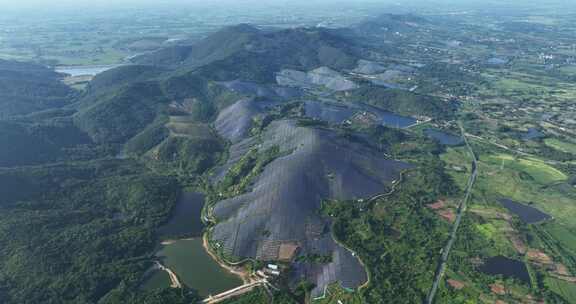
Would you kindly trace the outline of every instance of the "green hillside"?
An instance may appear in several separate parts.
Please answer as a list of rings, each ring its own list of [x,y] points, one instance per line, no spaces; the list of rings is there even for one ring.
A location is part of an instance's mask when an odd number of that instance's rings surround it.
[[[150,265],[147,255],[155,247],[153,231],[167,216],[178,195],[178,185],[170,178],[155,176],[144,171],[137,164],[115,161],[105,161],[24,169],[0,170],[1,188],[0,238],[3,244],[0,248],[0,282],[5,303],[93,303],[114,289],[122,289],[124,285],[138,279]],[[7,180],[11,189],[4,188]]]
[[[74,93],[69,87],[60,82],[60,75],[56,73],[52,70],[40,65],[25,63],[0,60],[0,119],[15,115],[27,114],[33,112],[55,107],[60,107],[69,103]]]
[[[158,84],[153,82],[142,82],[128,85],[98,100],[93,104],[85,106],[74,117],[76,124],[90,136],[95,142],[102,143],[121,143],[126,141],[141,131],[156,118],[157,114],[168,106],[168,101],[163,94]]]
[[[356,90],[349,92],[343,98],[356,102],[361,102],[376,106],[385,110],[404,115],[420,115],[444,119],[452,117],[456,110],[455,106],[452,102],[443,100],[437,97],[422,95],[403,90],[382,88],[382,87],[365,86]]]

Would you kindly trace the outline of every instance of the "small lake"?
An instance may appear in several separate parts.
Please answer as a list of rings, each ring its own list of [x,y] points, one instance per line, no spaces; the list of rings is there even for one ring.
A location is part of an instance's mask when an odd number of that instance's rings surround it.
[[[537,223],[551,218],[551,216],[533,207],[520,203],[514,201],[509,199],[499,199],[500,203],[507,209],[512,213],[518,216],[522,222],[529,224]]]
[[[179,198],[168,222],[159,228],[158,233],[163,237],[173,238],[192,237],[196,237],[201,236],[204,226],[201,220],[201,213],[205,202],[203,194],[190,192],[184,192]]]
[[[201,237],[196,239],[180,240],[168,245],[163,245],[157,255],[164,265],[174,271],[182,283],[198,292],[200,296],[204,297],[217,294],[236,287],[242,285],[241,279],[218,265],[204,249]]]
[[[147,290],[162,289],[166,288],[170,286],[170,278],[167,272],[157,269],[153,269],[155,270],[151,270],[144,281],[139,287],[140,290]]]
[[[165,266],[171,269],[178,277],[181,283],[198,292],[200,296],[205,297],[219,293],[233,288],[242,285],[241,279],[220,266],[204,249],[201,236],[204,227],[201,221],[201,214],[205,201],[204,194],[185,191],[178,200],[169,221],[158,230],[162,239],[169,239],[190,238],[166,242],[162,245],[156,255],[158,260]],[[165,271],[153,269],[146,276],[140,288],[146,290],[170,287],[170,278]]]
[[[522,134],[522,139],[527,140],[531,140],[541,138],[545,136],[545,134],[540,131],[536,128],[529,128],[528,131]]]
[[[463,139],[459,136],[454,135],[446,132],[435,129],[425,129],[424,134],[428,137],[433,139],[437,141],[441,144],[449,146],[456,146],[460,145],[464,143]]]
[[[361,109],[373,113],[378,116],[382,125],[394,128],[406,128],[416,124],[417,123],[417,119],[411,117],[405,116],[400,115],[389,111],[383,110],[373,106],[367,105],[363,105]]]
[[[95,76],[101,73],[114,68],[118,67],[120,65],[97,65],[93,66],[61,66],[55,67],[55,72],[67,74],[72,77],[83,76]]]
[[[479,267],[480,271],[486,274],[493,275],[501,275],[505,278],[513,278],[521,281],[527,284],[530,284],[530,277],[527,269],[524,263],[520,261],[512,259],[507,258],[503,256],[495,256],[487,259],[483,265]]]

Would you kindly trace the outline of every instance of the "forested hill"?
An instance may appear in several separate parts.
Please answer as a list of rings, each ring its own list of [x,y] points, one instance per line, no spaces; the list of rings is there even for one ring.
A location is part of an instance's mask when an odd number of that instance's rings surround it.
[[[134,62],[141,64],[147,64],[176,67],[183,70],[199,69],[201,73],[215,80],[227,80],[239,78],[261,82],[268,82],[273,81],[274,73],[284,68],[291,68],[303,70],[308,70],[323,66],[339,69],[354,67],[358,58],[358,49],[343,36],[337,34],[331,30],[319,28],[315,29],[303,28],[274,31],[264,31],[249,25],[239,25],[226,28],[189,47],[176,47],[164,49],[135,58]]]
[[[72,89],[60,82],[62,76],[56,73],[51,69],[40,65],[34,64],[0,60],[0,118],[5,118],[10,116],[26,114],[51,108],[56,108],[69,104],[74,93]]]

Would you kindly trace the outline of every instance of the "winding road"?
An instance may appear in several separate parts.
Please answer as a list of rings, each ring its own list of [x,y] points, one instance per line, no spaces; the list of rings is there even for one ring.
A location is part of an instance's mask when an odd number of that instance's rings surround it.
[[[472,156],[472,173],[468,181],[465,195],[459,204],[457,217],[453,225],[449,239],[445,247],[443,248],[441,258],[438,265],[434,281],[431,289],[426,300],[426,304],[433,304],[436,293],[440,282],[444,275],[451,249],[457,237],[457,233],[463,216],[466,210],[468,201],[472,191],[472,189],[477,177],[477,165],[478,161],[476,156],[466,137],[466,133],[462,125],[460,124],[461,133],[465,143]]]

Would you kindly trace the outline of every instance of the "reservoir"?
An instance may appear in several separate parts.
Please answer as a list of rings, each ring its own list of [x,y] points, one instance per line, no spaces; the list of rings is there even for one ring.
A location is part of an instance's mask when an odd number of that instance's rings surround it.
[[[484,273],[491,275],[501,275],[505,278],[513,278],[525,283],[528,284],[530,283],[530,279],[529,274],[525,265],[523,262],[502,256],[496,256],[490,258],[486,260],[485,264],[479,267],[479,270]]]
[[[532,140],[540,138],[545,136],[545,134],[540,131],[536,128],[529,128],[527,132],[526,132],[522,135],[522,139],[527,140]]]
[[[368,111],[376,114],[379,118],[382,125],[394,128],[406,128],[411,126],[417,123],[417,120],[414,118],[397,114],[389,111],[383,110],[373,106],[367,105],[363,105],[362,110]]]
[[[202,235],[203,224],[201,220],[201,213],[204,206],[204,198],[203,194],[190,192],[184,192],[179,198],[169,221],[161,227],[160,227],[158,232],[162,238],[177,238],[198,237]]]
[[[206,251],[202,242],[203,225],[201,219],[201,214],[205,201],[203,193],[185,192],[179,198],[169,221],[158,230],[162,239],[171,241],[164,241],[156,254],[157,260],[176,274],[180,283],[198,292],[200,296],[204,297],[217,294],[235,287],[242,285],[241,279],[220,266]],[[151,268],[140,288],[146,290],[170,287],[170,279],[166,271]]]
[[[153,269],[146,275],[146,279],[144,281],[139,287],[140,290],[147,290],[162,289],[166,288],[170,286],[170,278],[167,272],[157,269]]]
[[[61,66],[55,67],[55,72],[67,74],[71,77],[84,76],[95,76],[105,71],[118,67],[120,65],[96,65],[92,66]]]
[[[433,139],[439,142],[440,144],[450,146],[457,146],[463,144],[463,140],[461,137],[451,134],[435,129],[424,129],[424,134],[428,137]]]
[[[406,128],[411,126],[417,123],[417,120],[413,118],[399,115],[391,112],[379,110],[378,113],[380,117],[382,120],[382,125],[395,128]]]
[[[529,224],[537,223],[551,218],[551,216],[533,207],[520,203],[514,201],[509,199],[500,199],[500,203],[507,209],[512,213],[518,216],[522,222]]]
[[[174,271],[178,277],[181,283],[197,291],[200,296],[204,297],[217,294],[236,287],[242,285],[240,278],[221,267],[213,260],[203,247],[201,238],[180,240],[168,245],[163,245],[157,255],[162,264]]]

